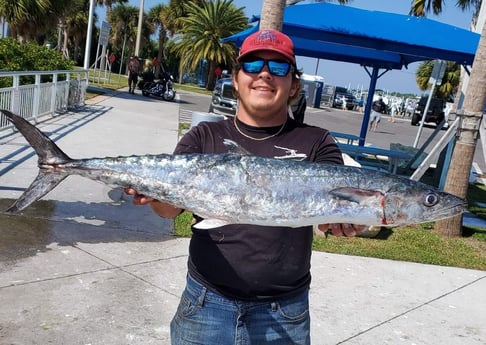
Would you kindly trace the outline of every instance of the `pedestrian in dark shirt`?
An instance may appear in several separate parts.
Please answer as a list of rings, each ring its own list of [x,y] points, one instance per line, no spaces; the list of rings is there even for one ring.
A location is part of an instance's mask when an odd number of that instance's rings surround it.
[[[232,224],[204,230],[193,228],[189,252],[187,283],[177,312],[171,324],[171,340],[173,345],[190,344],[277,344],[281,345],[294,344],[310,345],[309,288],[311,279],[310,272],[313,232],[311,225],[298,228],[276,226],[259,226],[244,224]],[[239,104],[236,115],[231,119],[218,122],[202,122],[190,130],[180,141],[174,152],[178,154],[209,153],[226,153],[227,149],[223,142],[224,138],[232,140],[251,153],[259,156],[283,159],[295,159],[338,164],[343,164],[342,154],[328,130],[296,122],[288,113],[290,101],[299,95],[301,71],[297,70],[292,41],[279,31],[268,30],[254,33],[243,42],[232,77]],[[133,203],[141,205],[149,204],[156,213],[164,217],[175,217],[183,210],[128,189],[127,193],[134,195]],[[321,224],[318,228],[324,231],[330,230],[336,235],[354,235],[364,228],[347,224]],[[202,220],[195,214],[196,222]]]
[[[381,120],[381,114],[385,112],[386,108],[386,104],[384,102],[382,97],[380,96],[379,98],[372,103],[371,110],[369,129],[372,131],[376,131]]]
[[[129,93],[134,93],[136,85],[137,85],[139,69],[140,68],[140,64],[137,56],[132,56],[129,61],[128,66],[128,79]]]

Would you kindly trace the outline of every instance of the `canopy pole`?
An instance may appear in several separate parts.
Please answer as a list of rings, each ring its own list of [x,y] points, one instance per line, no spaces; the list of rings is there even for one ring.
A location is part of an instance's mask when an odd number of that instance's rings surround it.
[[[378,76],[379,68],[374,66],[371,75],[370,83],[363,117],[359,140],[359,146],[364,146],[368,129],[369,122],[372,102],[373,102],[373,97],[375,92]]]

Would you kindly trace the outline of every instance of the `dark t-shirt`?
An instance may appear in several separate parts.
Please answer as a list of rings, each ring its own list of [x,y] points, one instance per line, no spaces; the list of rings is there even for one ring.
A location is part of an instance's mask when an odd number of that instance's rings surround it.
[[[233,224],[207,230],[192,228],[193,233],[190,244],[188,265],[189,273],[198,281],[212,290],[231,298],[253,300],[278,297],[296,293],[310,285],[310,262],[313,231],[311,226],[298,228],[260,226],[243,224]],[[223,144],[223,139],[230,139],[252,154],[270,158],[303,160],[343,164],[341,153],[327,130],[299,123],[289,118],[283,130],[276,136],[260,141],[245,137],[236,128],[232,119],[218,122],[203,122],[189,131],[181,140],[176,148],[175,153],[226,153],[229,149]],[[239,130],[255,138],[265,138],[280,131],[280,127],[258,128],[245,125],[237,120]]]
[[[373,110],[379,113],[383,113],[385,109],[385,105],[383,101],[381,100],[377,100],[372,103],[372,110]]]

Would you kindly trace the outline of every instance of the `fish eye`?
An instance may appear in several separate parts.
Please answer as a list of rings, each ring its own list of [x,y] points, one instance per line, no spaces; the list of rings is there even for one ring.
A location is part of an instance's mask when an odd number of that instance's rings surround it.
[[[430,207],[434,206],[435,205],[439,202],[439,197],[436,193],[432,192],[430,192],[425,195],[424,202],[423,202],[425,206]]]

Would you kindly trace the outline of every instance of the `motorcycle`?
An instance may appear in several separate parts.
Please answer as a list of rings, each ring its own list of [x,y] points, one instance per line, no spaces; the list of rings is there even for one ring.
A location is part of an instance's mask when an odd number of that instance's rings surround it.
[[[142,85],[142,94],[145,96],[151,96],[160,97],[167,101],[171,101],[175,98],[176,92],[173,88],[173,77],[168,73],[164,72],[159,75],[159,80],[153,81],[144,82]]]
[[[153,83],[155,80],[155,76],[153,72],[149,70],[146,71],[144,71],[141,75],[141,79],[140,76],[137,85],[137,86],[139,90],[143,90],[145,85],[148,85],[148,83]]]

